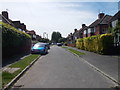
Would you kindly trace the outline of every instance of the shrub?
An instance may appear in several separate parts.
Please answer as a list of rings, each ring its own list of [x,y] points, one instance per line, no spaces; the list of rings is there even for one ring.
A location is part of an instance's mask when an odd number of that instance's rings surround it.
[[[79,49],[84,49],[84,45],[83,38],[79,39],[77,39],[76,43],[76,47]]]
[[[29,52],[31,47],[31,36],[30,36],[27,34],[21,31],[20,31],[13,27],[8,24],[6,24],[2,22],[0,22],[1,27],[0,28],[2,31],[2,52],[3,50],[2,54],[3,52],[3,57],[5,57],[17,54]]]
[[[113,51],[113,46],[114,40],[112,34],[104,34],[100,36],[100,40],[102,45],[102,53],[105,54],[112,53]]]
[[[93,36],[80,39],[77,40],[76,45],[77,48],[82,49],[89,51],[90,51],[102,54],[108,54],[112,53],[113,49],[113,38],[112,34],[104,34],[100,35],[95,35]]]

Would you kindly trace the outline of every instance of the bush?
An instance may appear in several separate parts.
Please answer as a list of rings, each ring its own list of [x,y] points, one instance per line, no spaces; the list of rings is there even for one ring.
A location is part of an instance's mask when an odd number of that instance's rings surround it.
[[[101,35],[95,35],[93,36],[80,39],[77,40],[76,45],[77,48],[82,49],[89,51],[98,53],[103,54],[109,54],[113,52],[113,38],[112,34],[103,34]]]
[[[84,47],[83,38],[79,39],[77,39],[76,46],[78,49],[84,49]]]
[[[30,51],[31,45],[31,36],[30,36],[27,34],[21,31],[20,31],[13,27],[8,24],[7,24],[0,22],[1,27],[0,28],[2,31],[2,48],[3,58],[9,56],[22,53],[26,53]]]

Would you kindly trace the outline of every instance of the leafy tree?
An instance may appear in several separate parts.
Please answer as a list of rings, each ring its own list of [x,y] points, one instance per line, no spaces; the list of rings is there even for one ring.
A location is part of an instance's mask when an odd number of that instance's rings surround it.
[[[61,43],[65,43],[67,40],[68,39],[63,37],[59,39],[60,44]]]
[[[43,38],[39,38],[38,41],[41,42],[45,43],[49,43],[49,39]]]
[[[52,35],[52,40],[51,38],[52,42],[58,43],[56,42],[59,42],[59,39],[63,37],[62,36],[60,32],[53,32]]]

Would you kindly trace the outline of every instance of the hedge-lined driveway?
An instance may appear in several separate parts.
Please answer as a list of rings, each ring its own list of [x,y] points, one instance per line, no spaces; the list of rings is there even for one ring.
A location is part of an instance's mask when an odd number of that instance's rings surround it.
[[[114,84],[114,83],[108,79],[107,79],[96,71],[91,68],[90,66],[85,63],[80,59],[71,53],[60,47],[56,46],[52,46],[50,51],[49,54],[46,55],[39,59],[30,69],[15,85],[16,87],[18,86],[22,86],[22,88],[109,88],[115,85]]]

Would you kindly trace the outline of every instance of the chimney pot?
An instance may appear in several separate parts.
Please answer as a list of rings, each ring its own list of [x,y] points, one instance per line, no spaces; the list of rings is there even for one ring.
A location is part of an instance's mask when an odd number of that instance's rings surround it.
[[[77,29],[74,29],[74,32],[77,32]]]
[[[7,19],[9,19],[8,16],[8,12],[6,11],[2,11],[2,15]]]
[[[87,24],[82,24],[82,28],[84,28],[86,25]]]
[[[102,19],[104,17],[104,13],[100,13],[98,16],[99,19]]]

